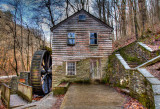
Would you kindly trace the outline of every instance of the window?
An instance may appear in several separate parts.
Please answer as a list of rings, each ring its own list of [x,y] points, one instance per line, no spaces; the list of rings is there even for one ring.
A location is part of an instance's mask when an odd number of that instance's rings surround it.
[[[86,16],[84,15],[79,15],[79,21],[85,21],[86,20]]]
[[[93,45],[97,45],[97,33],[90,33],[90,44]]]
[[[67,75],[75,75],[76,73],[76,67],[75,64],[76,66],[75,62],[67,62]]]
[[[75,45],[75,33],[68,33],[68,39],[67,44],[70,45]]]

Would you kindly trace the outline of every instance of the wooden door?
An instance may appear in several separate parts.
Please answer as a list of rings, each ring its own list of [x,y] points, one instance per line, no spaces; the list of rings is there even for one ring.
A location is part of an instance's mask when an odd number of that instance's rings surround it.
[[[101,70],[100,59],[91,59],[90,66],[91,78],[94,79],[100,79],[101,77]]]

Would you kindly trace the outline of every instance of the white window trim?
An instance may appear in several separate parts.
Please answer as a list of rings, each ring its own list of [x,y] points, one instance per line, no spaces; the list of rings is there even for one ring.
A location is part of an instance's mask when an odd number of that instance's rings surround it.
[[[89,35],[89,45],[98,45],[98,32],[90,32]],[[97,33],[97,44],[90,44],[90,34],[93,33]]]
[[[66,75],[71,76],[72,76],[72,75],[68,75],[68,62],[74,62],[72,61],[67,61],[66,64]],[[75,76],[77,74],[76,65],[76,61],[75,63]],[[73,76],[74,76],[74,75],[73,75]]]

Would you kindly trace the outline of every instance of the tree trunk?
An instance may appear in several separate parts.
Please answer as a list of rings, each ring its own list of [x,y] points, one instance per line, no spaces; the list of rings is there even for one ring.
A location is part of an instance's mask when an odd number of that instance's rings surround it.
[[[121,17],[122,23],[122,35],[125,36],[126,36],[126,0],[122,0],[121,5],[122,13]]]
[[[82,9],[84,9],[84,3],[85,5],[84,1],[85,0],[81,0]]]
[[[48,3],[47,1],[46,6],[48,9],[51,20],[52,25],[54,26],[55,24],[52,13],[51,8],[51,4],[50,0],[48,0]]]
[[[15,9],[15,13],[14,24],[14,36],[13,34],[14,42],[14,48],[13,46],[14,50],[14,58],[15,64],[16,64],[14,69],[15,69],[17,76],[19,76],[18,71],[18,65],[16,53],[16,49],[17,37],[17,27],[16,29],[17,26],[16,21],[17,17],[16,19],[17,11],[17,9]]]
[[[68,12],[68,8],[69,2],[70,1],[66,0],[66,13],[67,19],[69,17]]]
[[[21,66],[23,71],[27,70],[25,68],[23,54],[23,24],[22,26],[23,22],[22,10],[20,10],[21,24],[21,43],[20,47],[21,59]]]
[[[160,0],[155,0],[155,17],[156,15],[158,19],[160,22]]]
[[[30,67],[29,60],[29,52],[30,40],[30,31],[28,25],[27,26],[28,31],[27,44],[27,70],[28,72],[30,68],[28,67]]]
[[[110,12],[110,8],[109,1],[107,1],[107,23],[109,24]]]
[[[96,0],[98,8],[98,11],[99,17],[102,21],[101,10],[102,10],[101,7],[101,1],[100,0]]]
[[[87,9],[89,13],[89,0],[87,0],[86,7],[86,11]]]
[[[133,2],[130,0],[129,1],[129,15],[130,19],[129,19],[131,31],[131,36],[134,32],[134,28],[133,19]]]
[[[137,17],[137,13],[136,0],[134,0],[134,8],[133,6],[134,14],[134,18],[135,30],[135,34],[137,41],[138,39],[138,26]]]
[[[114,0],[114,8],[115,16],[115,20],[116,26],[115,24],[116,28],[116,35],[115,40],[117,40],[118,36],[118,30],[117,25],[118,25],[117,21],[117,17],[116,6],[116,0]]]
[[[105,9],[105,0],[102,1],[103,9],[103,20],[106,24],[106,15],[105,12],[106,14]]]
[[[158,1],[158,7],[157,12],[158,10],[158,17],[160,22],[160,0],[156,0]]]
[[[145,26],[147,20],[147,16],[146,11],[147,11],[146,6],[146,0],[138,0],[139,9],[140,13],[140,17],[141,21],[140,19],[142,26],[142,36],[144,34]]]

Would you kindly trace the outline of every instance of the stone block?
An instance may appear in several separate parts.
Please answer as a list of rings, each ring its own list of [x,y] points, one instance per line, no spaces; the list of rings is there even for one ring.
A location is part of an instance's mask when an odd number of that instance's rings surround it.
[[[148,77],[152,77],[153,79],[154,76],[144,68],[139,68],[138,71],[140,71],[144,76],[150,78]]]
[[[156,85],[160,85],[160,81],[156,78],[147,78],[150,82],[151,84]]]
[[[20,80],[19,81],[27,85],[30,85],[30,72],[20,72]]]
[[[153,91],[155,95],[160,95],[160,85],[152,85]]]
[[[15,94],[17,92],[18,88],[19,77],[12,77],[10,84],[11,90],[11,94]]]
[[[154,96],[155,102],[155,109],[160,109],[160,95],[156,95]]]

